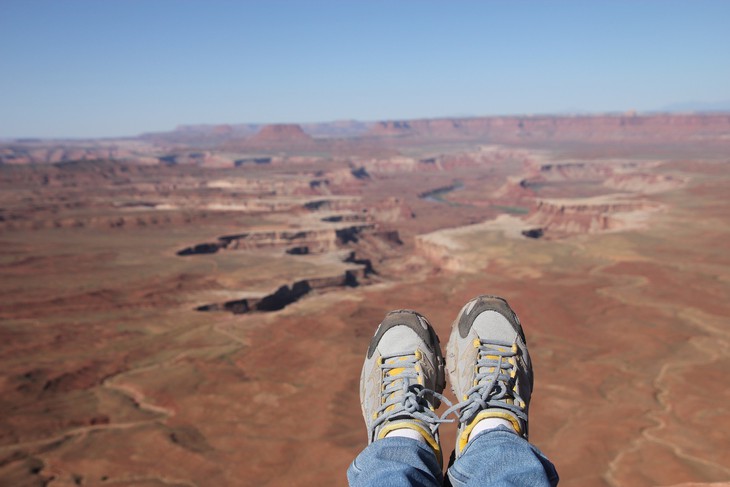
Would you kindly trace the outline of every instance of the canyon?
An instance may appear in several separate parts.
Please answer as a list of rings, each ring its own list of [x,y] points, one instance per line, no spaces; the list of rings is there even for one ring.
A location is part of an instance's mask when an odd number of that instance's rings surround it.
[[[730,261],[727,253],[730,174],[730,114],[611,114],[571,116],[525,116],[305,124],[182,126],[169,132],[106,140],[17,140],[0,143],[0,485],[70,486],[342,485],[348,465],[367,443],[356,386],[368,342],[387,310],[413,308],[429,317],[444,344],[458,310],[470,297],[488,292],[506,297],[523,322],[535,368],[536,383],[530,411],[531,440],[555,462],[564,486],[722,485],[730,480],[729,394],[721,385],[730,372]],[[445,423],[440,437],[447,454],[454,446],[455,426]]]

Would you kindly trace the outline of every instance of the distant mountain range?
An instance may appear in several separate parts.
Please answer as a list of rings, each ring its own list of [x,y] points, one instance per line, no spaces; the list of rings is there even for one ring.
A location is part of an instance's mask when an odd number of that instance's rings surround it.
[[[721,100],[723,101],[705,102],[693,101],[670,104],[660,108],[656,112],[730,112],[730,100]]]

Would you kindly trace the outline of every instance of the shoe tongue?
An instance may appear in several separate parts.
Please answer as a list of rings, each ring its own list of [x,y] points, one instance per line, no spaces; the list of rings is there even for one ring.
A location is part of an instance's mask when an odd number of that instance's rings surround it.
[[[492,373],[497,373],[500,372],[496,370],[496,366],[499,361],[502,357],[502,365],[509,365],[508,358],[507,358],[492,354],[493,353],[486,352],[481,358],[488,360],[496,362],[494,365],[484,366],[479,366],[479,372],[491,374]],[[499,352],[508,352],[512,349],[510,347],[498,345],[489,345],[488,348]]]
[[[389,369],[386,373],[387,376],[396,379],[387,387],[396,389],[385,399],[388,401],[394,398],[402,393],[403,381],[404,379],[397,377],[405,372],[406,368],[404,367],[395,367],[397,368]],[[404,362],[409,359],[406,355],[401,357],[397,357],[388,359],[384,362],[389,365],[396,365],[400,362]],[[392,411],[397,405],[392,405],[386,408],[386,412]]]

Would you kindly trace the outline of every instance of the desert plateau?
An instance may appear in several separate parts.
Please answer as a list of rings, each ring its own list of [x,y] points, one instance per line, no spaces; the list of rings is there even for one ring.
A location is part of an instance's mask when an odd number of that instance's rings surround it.
[[[359,371],[371,336],[388,310],[410,307],[427,316],[445,343],[457,312],[471,298],[482,293],[504,296],[522,319],[534,364],[536,381],[530,412],[530,440],[556,464],[563,486],[660,486],[730,483],[730,246],[730,114],[626,114],[478,117],[299,124],[186,125],[174,130],[113,139],[5,139],[0,149],[0,486],[263,486],[346,485],[345,470],[367,442],[358,396]],[[440,438],[446,455],[453,449],[456,426],[444,424]]]

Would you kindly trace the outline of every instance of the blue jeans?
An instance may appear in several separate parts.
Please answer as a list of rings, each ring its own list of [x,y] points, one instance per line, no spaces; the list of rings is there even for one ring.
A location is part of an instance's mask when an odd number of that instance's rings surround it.
[[[467,444],[462,454],[448,470],[448,476],[453,486],[555,486],[558,482],[558,475],[553,464],[535,447],[523,438],[503,427],[482,432]],[[369,445],[353,462],[348,469],[347,476],[351,487],[377,486],[384,487],[418,486],[423,487],[440,487],[445,479],[434,452],[427,444],[410,438],[392,437],[378,440]]]

